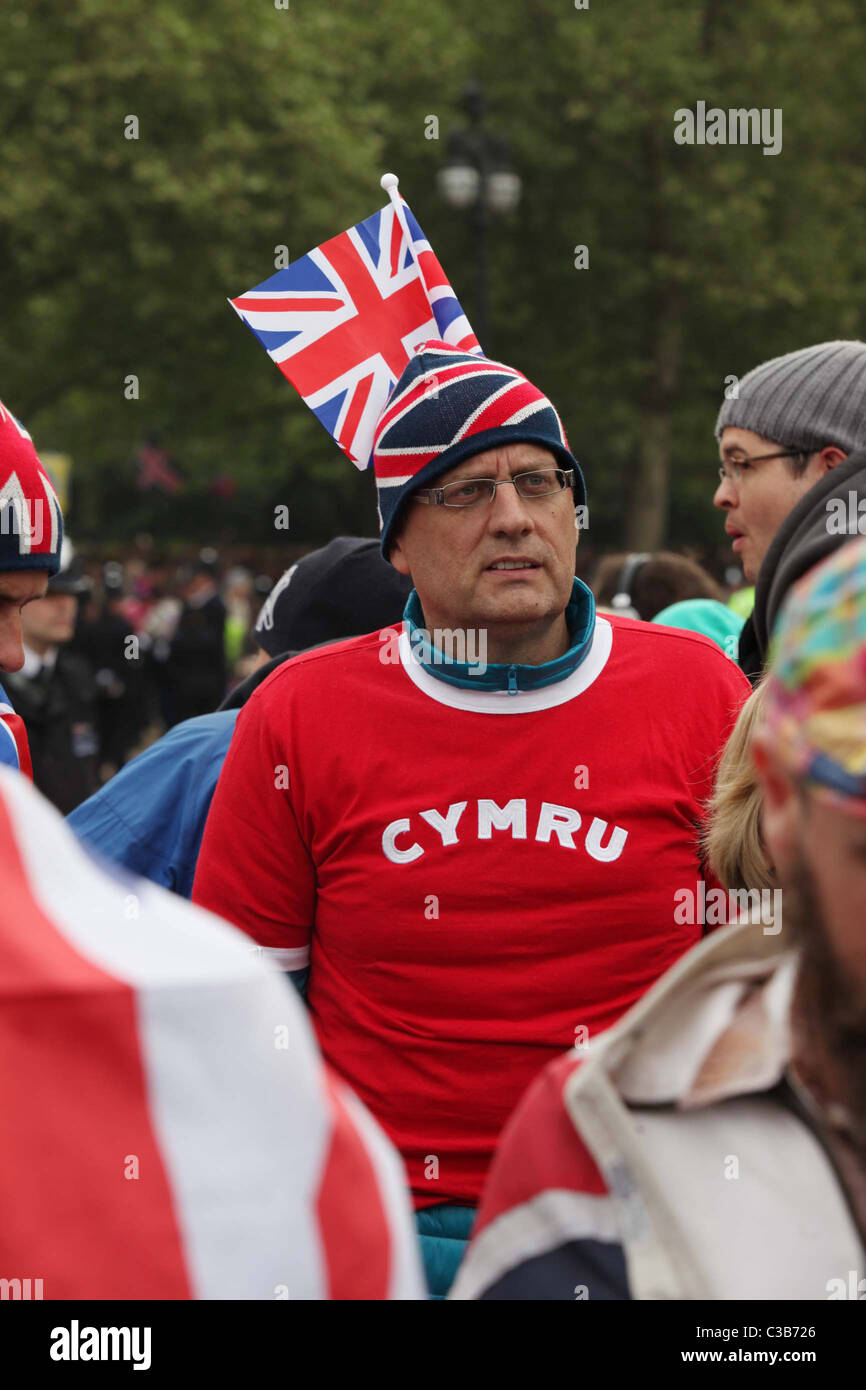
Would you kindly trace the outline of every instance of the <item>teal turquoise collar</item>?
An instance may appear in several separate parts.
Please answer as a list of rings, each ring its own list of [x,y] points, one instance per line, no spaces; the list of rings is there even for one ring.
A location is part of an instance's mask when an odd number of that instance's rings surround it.
[[[424,625],[424,616],[418,594],[413,588],[404,611],[405,629],[410,642],[412,657],[427,671],[441,681],[466,689],[486,691],[503,691],[513,694],[539,689],[564,679],[576,670],[590,650],[595,624],[595,602],[591,591],[575,577],[572,598],[564,611],[572,644],[563,655],[549,662],[538,665],[484,663],[482,651],[467,650],[468,662],[452,661],[434,644]]]

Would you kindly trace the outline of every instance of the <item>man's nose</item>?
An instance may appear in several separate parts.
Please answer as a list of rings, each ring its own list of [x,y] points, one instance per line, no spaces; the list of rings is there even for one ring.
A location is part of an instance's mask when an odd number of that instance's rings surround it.
[[[17,613],[13,619],[0,619],[0,672],[6,671],[11,673],[20,670],[24,664],[24,657],[20,619]]]
[[[731,508],[737,504],[738,498],[733,480],[729,475],[721,479],[713,497],[713,505],[721,509]]]
[[[489,505],[489,524],[494,530],[501,531],[527,530],[532,528],[531,516],[525,499],[521,498],[513,482],[507,481],[496,489],[494,499]]]

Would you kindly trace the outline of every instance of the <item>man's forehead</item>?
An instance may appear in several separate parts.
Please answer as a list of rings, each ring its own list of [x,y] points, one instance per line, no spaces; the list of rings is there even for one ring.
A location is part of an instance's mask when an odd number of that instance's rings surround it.
[[[16,571],[0,571],[0,599],[18,603],[31,599],[43,597],[47,591],[49,575],[47,571],[38,570]]]
[[[528,443],[518,442],[483,451],[469,457],[440,477],[439,483],[455,477],[491,475],[502,467],[511,472],[537,465],[556,466],[556,461],[551,452],[540,446]]]
[[[781,449],[782,445],[777,441],[771,440],[752,431],[736,427],[727,426],[722,432],[720,440],[720,456],[724,457],[735,452],[749,454],[756,454],[760,452],[771,452]]]

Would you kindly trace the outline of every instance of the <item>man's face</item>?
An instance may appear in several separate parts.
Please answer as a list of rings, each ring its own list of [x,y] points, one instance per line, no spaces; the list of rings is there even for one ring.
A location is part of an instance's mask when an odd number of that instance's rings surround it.
[[[798,1045],[807,1073],[811,1064],[835,1087],[837,1099],[859,1118],[866,1135],[866,933],[863,914],[866,903],[866,817],[849,814],[821,802],[810,789],[801,790],[775,762],[765,743],[756,756],[765,794],[762,822],[763,833],[783,891],[783,922],[801,944],[803,957],[798,986]]]
[[[460,509],[409,501],[406,506],[402,528],[391,550],[391,561],[401,573],[409,574],[418,593],[428,628],[489,630],[495,644],[513,633],[523,638],[561,618],[572,594],[577,538],[573,489],[569,488],[531,501],[521,498],[512,485],[497,487],[495,500]],[[504,480],[530,469],[558,467],[552,453],[529,443],[517,443],[479,453],[438,478],[434,486],[477,478]],[[515,568],[495,568],[506,561],[515,563]]]
[[[48,594],[28,606],[21,614],[21,623],[24,643],[33,647],[56,646],[70,641],[74,634],[78,605],[75,595],[67,594]]]
[[[211,577],[202,573],[196,573],[192,577],[183,588],[183,596],[188,602],[193,602],[205,595],[215,591],[215,584]]]
[[[802,860],[783,890],[785,918],[801,943],[802,955],[795,1005],[798,1062],[809,1084],[810,1074],[817,1076],[818,1088],[848,1111],[859,1149],[866,1150],[866,934],[863,929],[863,907],[866,900],[866,821],[821,808],[814,808],[806,818],[819,838],[801,846]],[[826,835],[840,835],[839,841],[822,838]]]
[[[22,643],[22,610],[35,601],[42,600],[47,591],[48,572],[31,570],[0,572],[0,671],[14,672],[20,669],[25,661]]]
[[[728,469],[735,463],[740,465],[741,473],[739,481],[730,478],[721,480],[713,498],[714,505],[726,512],[725,531],[732,539],[734,552],[738,556],[747,580],[754,583],[764,557],[780,525],[803,495],[826,473],[828,466],[823,454],[831,452],[843,457],[840,450],[827,451],[811,456],[804,472],[798,477],[792,476],[789,466],[795,460],[780,458],[771,459],[749,466],[747,459],[780,452],[785,446],[750,431],[734,427],[725,427],[720,438],[720,460]]]
[[[826,943],[844,975],[856,989],[866,1013],[866,930],[863,925],[866,906],[866,818],[847,814],[816,799],[809,791],[801,800],[798,828],[797,858],[812,886]]]

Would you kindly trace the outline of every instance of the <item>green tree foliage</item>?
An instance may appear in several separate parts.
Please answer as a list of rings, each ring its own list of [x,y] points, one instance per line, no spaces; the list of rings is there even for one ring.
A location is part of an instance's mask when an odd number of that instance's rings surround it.
[[[474,225],[443,205],[434,181],[450,131],[465,121],[459,98],[465,81],[481,80],[488,98],[490,132],[506,138],[524,186],[521,206],[489,227],[490,352],[524,368],[556,401],[589,482],[592,542],[640,544],[708,542],[720,532],[710,504],[715,450],[712,427],[727,378],[796,345],[862,333],[864,145],[866,33],[857,0],[763,0],[760,6],[717,0],[577,8],[556,0],[394,0],[363,8],[343,0],[292,0],[285,11],[269,3],[71,0],[60,9],[42,0],[12,0],[0,13],[0,119],[4,197],[0,201],[0,394],[28,423],[41,446],[66,449],[76,460],[74,523],[80,536],[123,538],[145,527],[173,537],[272,537],[273,506],[290,506],[292,539],[320,541],[340,530],[371,530],[372,484],[346,462],[224,301],[271,274],[278,245],[296,257],[384,203],[378,175],[392,167],[471,317],[476,306]],[[757,145],[677,145],[674,113],[700,100],[717,107],[782,109],[783,151],[768,158]],[[174,497],[136,490],[135,450],[151,434],[161,440],[183,473],[185,490]],[[229,499],[211,491],[213,479],[229,477],[237,486]],[[124,399],[124,377],[139,377],[140,399]],[[589,269],[575,269],[574,247],[589,247]],[[138,118],[138,140],[123,138],[129,115]],[[439,140],[424,138],[429,115],[439,120]]]
[[[528,187],[520,221],[535,255],[526,286],[523,323],[502,316],[502,354],[514,355],[531,334],[538,373],[563,409],[573,443],[586,468],[595,534],[649,548],[667,536],[678,544],[714,536],[719,528],[709,503],[715,470],[712,428],[728,375],[740,376],[764,358],[825,338],[860,336],[864,246],[856,231],[864,194],[862,66],[866,41],[857,0],[833,0],[819,8],[802,0],[770,0],[759,7],[708,0],[690,7],[668,0],[650,6],[569,8],[551,0],[534,0],[507,18],[495,4],[485,10],[485,81],[509,129]],[[782,108],[784,137],[781,154],[765,157],[760,146],[682,146],[674,142],[674,112],[700,101],[723,108]],[[570,248],[580,242],[590,246],[590,271],[574,271]],[[505,67],[519,51],[523,76],[516,89]],[[533,332],[537,317],[543,316],[544,333]]]
[[[76,458],[76,520],[85,533],[123,535],[149,521],[173,534],[207,534],[219,505],[207,490],[210,480],[227,474],[238,482],[227,529],[267,526],[275,502],[288,502],[302,530],[328,528],[330,519],[315,490],[301,486],[313,466],[342,476],[320,431],[225,301],[273,271],[275,248],[287,244],[293,257],[348,223],[372,200],[370,171],[377,167],[385,114],[373,91],[377,55],[364,47],[361,16],[336,17],[327,6],[303,6],[303,13],[217,0],[205,7],[183,0],[117,6],[109,0],[72,0],[61,10],[46,3],[0,14],[0,116],[4,194],[0,211],[0,288],[3,303],[0,366],[3,395],[25,419],[42,445],[66,448]],[[134,452],[149,434],[161,439],[181,468],[187,485],[178,497],[136,494]],[[330,490],[345,526],[355,491]],[[124,398],[127,374],[139,377],[139,400]],[[138,139],[125,139],[129,115],[138,120]]]

